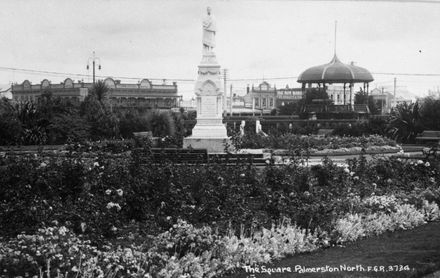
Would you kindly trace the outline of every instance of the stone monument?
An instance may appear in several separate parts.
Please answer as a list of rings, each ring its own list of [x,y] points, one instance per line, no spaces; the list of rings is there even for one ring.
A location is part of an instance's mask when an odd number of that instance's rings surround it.
[[[206,149],[212,153],[224,152],[225,144],[229,140],[227,135],[226,126],[222,123],[223,117],[223,92],[221,78],[220,66],[217,61],[215,53],[214,54],[216,27],[215,22],[211,14],[211,10],[208,6],[207,11],[207,15],[203,21],[203,53],[201,62],[198,68],[198,77],[195,85],[195,89],[197,108],[197,122],[192,131],[192,136],[183,139],[183,147],[202,148]]]

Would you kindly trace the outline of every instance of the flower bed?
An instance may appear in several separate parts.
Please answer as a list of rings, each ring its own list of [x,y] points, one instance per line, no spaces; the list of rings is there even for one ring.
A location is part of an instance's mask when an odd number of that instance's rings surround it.
[[[72,276],[79,277],[216,277],[240,267],[266,263],[295,254],[313,251],[323,246],[328,246],[331,237],[324,232],[312,232],[287,222],[254,232],[247,236],[242,233],[237,237],[231,229],[227,235],[221,235],[206,226],[198,228],[180,219],[172,228],[156,237],[154,246],[149,248],[144,245],[134,245],[124,248],[109,246],[100,251],[88,241],[76,236],[63,226],[41,229],[34,235],[20,235],[7,243],[0,243],[0,265],[7,275],[37,274],[49,276],[66,277]],[[409,229],[422,224],[427,220],[437,220],[440,216],[438,205],[424,201],[422,208],[418,210],[412,204],[397,205],[394,212],[388,213],[383,212],[363,215],[350,214],[337,220],[333,231],[339,244],[349,241],[353,241],[365,236],[378,235],[386,231],[393,231],[397,229]]]
[[[408,229],[439,217],[440,191],[439,186],[440,174],[439,161],[409,161],[392,158],[380,158],[368,161],[363,158],[348,160],[348,167],[339,167],[327,159],[320,165],[308,168],[294,164],[275,167],[269,164],[262,172],[245,163],[231,166],[213,164],[197,165],[150,164],[147,146],[143,152],[132,151],[129,156],[113,156],[96,151],[96,157],[83,157],[81,152],[72,152],[65,157],[51,158],[38,156],[8,157],[0,158],[0,223],[1,229],[0,252],[0,267],[9,273],[0,275],[37,275],[49,271],[52,277],[67,273],[71,276],[88,277],[164,277],[192,275],[192,277],[211,277],[226,273],[244,264],[263,263],[286,256],[346,242],[381,233],[387,230]]]
[[[287,149],[294,150],[299,149],[304,150],[308,149],[318,151],[329,149],[354,148],[352,147],[369,148],[375,146],[396,146],[395,141],[378,135],[374,135],[357,137],[349,137],[331,136],[325,137],[313,135],[299,135],[287,133],[282,135],[270,135],[266,136],[258,135],[245,135],[244,137],[234,136],[233,141],[236,148],[241,149],[245,148],[254,149],[270,148],[271,149]]]

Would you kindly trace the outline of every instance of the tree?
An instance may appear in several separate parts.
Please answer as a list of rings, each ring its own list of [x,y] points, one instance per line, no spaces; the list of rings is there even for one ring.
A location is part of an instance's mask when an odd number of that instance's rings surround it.
[[[148,123],[148,130],[152,131],[153,135],[153,136],[158,137],[173,136],[175,133],[175,123],[173,118],[169,111],[165,111],[153,110],[148,114],[146,118]]]
[[[437,99],[431,96],[427,96],[429,97],[424,98],[420,110],[421,117],[424,128],[428,130],[440,130],[440,99]]]
[[[378,101],[374,100],[373,96],[369,96],[368,99],[368,107],[370,111],[371,114],[380,114],[382,111],[382,107],[380,103]]]
[[[93,95],[99,102],[104,103],[107,97],[108,99],[108,94],[110,90],[108,86],[106,85],[104,81],[100,80],[98,80],[93,86],[90,92],[90,95]]]
[[[419,103],[418,102],[411,104],[403,103],[396,106],[391,113],[389,123],[389,132],[394,140],[401,142],[406,143],[414,143],[416,135],[423,130],[421,123],[421,119],[419,111]]]
[[[354,104],[367,104],[368,102],[368,96],[367,92],[366,92],[361,89],[358,93],[357,91],[354,98]]]
[[[301,111],[304,102],[301,100],[302,101],[288,103],[284,105],[279,107],[279,115],[292,115],[301,113]]]
[[[105,138],[111,138],[119,136],[119,128],[118,119],[109,108],[108,102],[105,101],[107,92],[110,91],[103,81],[97,81],[92,88],[90,94],[86,97],[84,101],[81,105],[81,115],[86,121],[90,127],[90,134],[91,138],[95,140]]]
[[[20,143],[20,137],[22,133],[22,127],[20,122],[17,117],[15,108],[9,101],[8,99],[4,98],[0,100],[0,145],[14,145]]]
[[[129,138],[133,137],[133,132],[147,131],[148,123],[145,114],[138,112],[139,111],[135,109],[131,109],[125,112],[120,111],[118,115],[119,121],[119,129],[120,135],[124,138]]]
[[[310,88],[312,89],[308,89],[305,96],[305,103],[308,104],[312,104],[313,100],[316,99],[321,99],[325,100],[329,99],[329,97],[327,93],[324,89],[318,88]]]

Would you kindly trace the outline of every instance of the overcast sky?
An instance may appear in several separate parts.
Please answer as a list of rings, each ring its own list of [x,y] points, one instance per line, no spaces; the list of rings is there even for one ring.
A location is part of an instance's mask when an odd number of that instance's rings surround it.
[[[337,19],[337,53],[342,62],[348,63],[353,61],[359,66],[369,69],[375,79],[370,88],[385,86],[392,88],[394,76],[374,73],[415,73],[440,74],[440,2],[434,1],[332,1],[195,1],[78,0],[74,1],[37,0],[33,1],[15,0],[1,0],[0,6],[0,85],[28,79],[35,84],[46,78],[58,83],[69,76],[76,80],[83,78],[64,74],[34,74],[8,70],[3,67],[77,74],[91,74],[86,69],[87,61],[93,50],[101,60],[102,70],[96,74],[104,76],[141,78],[192,79],[197,78],[197,66],[201,59],[202,20],[206,13],[206,7],[210,5],[218,27],[215,50],[220,66],[229,69],[231,79],[265,79],[280,86],[300,87],[295,78],[308,67],[329,62],[332,58],[334,49],[334,23]],[[440,86],[440,76],[397,76],[398,89],[406,88],[414,95],[419,96]],[[180,81],[179,91],[186,99],[193,96],[193,81]],[[232,81],[235,90],[243,90],[246,84],[257,84],[262,80]],[[270,79],[280,77],[291,77],[287,79]]]

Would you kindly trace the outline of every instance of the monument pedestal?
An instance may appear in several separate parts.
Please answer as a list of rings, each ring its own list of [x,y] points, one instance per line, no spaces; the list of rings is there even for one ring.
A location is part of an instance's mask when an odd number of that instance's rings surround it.
[[[220,66],[217,62],[214,52],[208,52],[203,55],[201,63],[199,66],[198,77],[195,87],[195,93],[197,97],[197,122],[192,132],[192,136],[183,139],[183,147],[202,148],[206,149],[211,153],[220,153],[224,152],[226,143],[230,144],[227,134],[226,127],[222,122],[223,116],[223,91],[221,85],[221,77]]]

